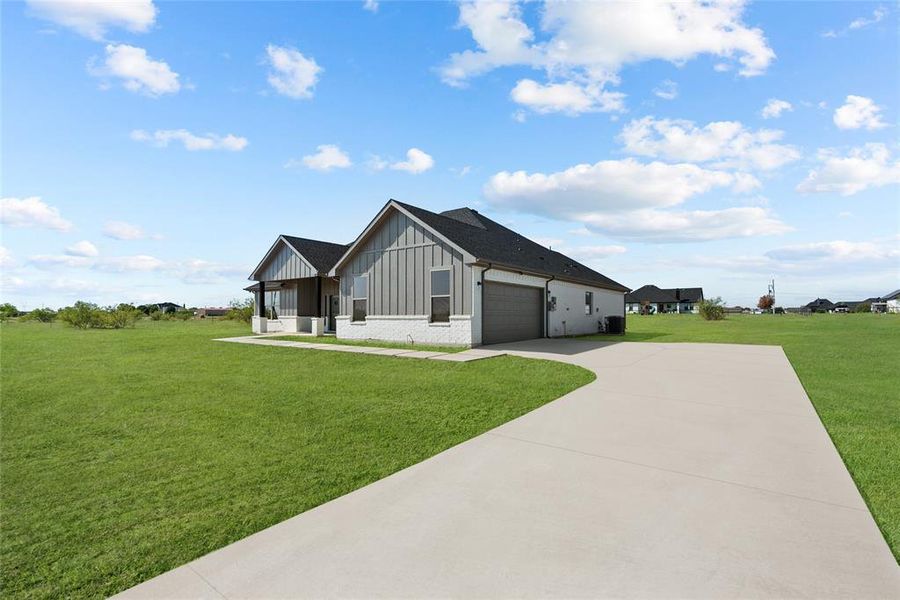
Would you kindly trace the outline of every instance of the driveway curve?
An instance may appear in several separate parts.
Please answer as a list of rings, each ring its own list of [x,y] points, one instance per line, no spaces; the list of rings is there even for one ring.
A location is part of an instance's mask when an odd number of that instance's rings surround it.
[[[788,361],[780,347],[713,344],[598,343],[567,340],[536,340],[490,348],[524,356],[570,362],[595,371],[596,381],[515,420],[384,479],[230,545],[123,593],[122,598],[471,597],[607,597],[900,598],[900,570]]]

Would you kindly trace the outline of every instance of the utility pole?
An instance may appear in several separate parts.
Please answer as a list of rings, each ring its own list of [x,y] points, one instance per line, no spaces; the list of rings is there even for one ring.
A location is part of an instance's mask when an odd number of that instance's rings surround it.
[[[774,278],[770,281],[768,291],[769,295],[772,299],[772,303],[771,310],[773,315],[775,312],[775,283]]]

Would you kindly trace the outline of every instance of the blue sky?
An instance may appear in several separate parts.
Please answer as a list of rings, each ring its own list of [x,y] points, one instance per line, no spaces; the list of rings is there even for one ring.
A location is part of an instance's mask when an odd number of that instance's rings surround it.
[[[280,233],[349,243],[390,197],[438,211],[467,205],[628,285],[698,286],[735,304],[754,304],[774,276],[780,305],[795,306],[819,296],[839,300],[881,295],[900,286],[900,147],[897,135],[900,74],[896,4],[864,2],[643,5],[587,3],[152,3],[146,2],[2,2],[2,299],[24,307],[65,305],[81,298],[101,303],[171,301],[193,305],[221,305],[241,295],[248,273]]]

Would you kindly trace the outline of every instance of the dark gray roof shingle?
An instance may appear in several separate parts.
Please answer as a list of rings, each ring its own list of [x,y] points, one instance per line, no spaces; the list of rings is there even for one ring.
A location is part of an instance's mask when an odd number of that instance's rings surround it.
[[[626,295],[625,301],[629,303],[639,303],[645,301],[655,303],[673,303],[679,300],[683,302],[698,302],[703,299],[703,291],[701,287],[679,288],[659,288],[654,285],[645,285],[637,289]]]
[[[396,203],[455,244],[481,261],[539,274],[587,283],[609,289],[626,292],[629,288],[560,253],[540,245],[469,208],[459,208],[439,214],[395,200]]]
[[[282,237],[316,269],[320,273],[327,273],[343,255],[349,247],[349,244],[340,244],[285,235],[282,235]]]

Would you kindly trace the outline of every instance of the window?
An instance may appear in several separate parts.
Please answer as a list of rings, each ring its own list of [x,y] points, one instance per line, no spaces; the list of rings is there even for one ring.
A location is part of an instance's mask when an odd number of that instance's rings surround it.
[[[266,291],[267,300],[266,301],[267,317],[271,319],[278,319],[278,311],[280,311],[280,291]]]
[[[585,292],[585,315],[591,315],[593,311],[593,292]]]
[[[450,269],[431,270],[431,322],[449,322],[450,308]]]
[[[353,276],[352,287],[352,321],[365,321],[367,313],[368,279],[366,275]]]

